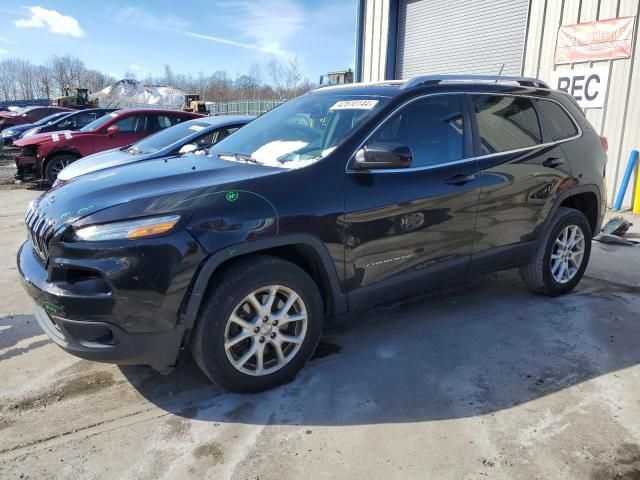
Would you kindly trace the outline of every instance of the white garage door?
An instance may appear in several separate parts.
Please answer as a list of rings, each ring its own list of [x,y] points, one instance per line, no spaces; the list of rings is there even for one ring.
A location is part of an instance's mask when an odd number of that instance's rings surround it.
[[[494,0],[490,2],[483,0],[401,0],[399,14],[396,77],[402,79],[424,74],[452,74],[456,73],[497,74],[504,63],[502,75],[520,75],[526,31],[529,0]]]

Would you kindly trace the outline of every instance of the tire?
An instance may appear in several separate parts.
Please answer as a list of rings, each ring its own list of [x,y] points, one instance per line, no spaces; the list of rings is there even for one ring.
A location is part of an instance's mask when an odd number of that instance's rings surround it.
[[[590,257],[592,234],[589,222],[583,213],[575,209],[560,207],[555,215],[544,230],[535,254],[530,263],[520,268],[520,275],[525,285],[534,292],[550,296],[558,296],[572,291],[580,281],[586,269]],[[583,235],[582,249],[583,253],[578,263],[576,254],[580,252],[579,234]],[[576,232],[574,240],[578,243],[571,248],[572,232]],[[569,246],[566,251],[561,247],[563,238]],[[564,237],[566,231],[567,237]]]
[[[276,257],[257,255],[240,260],[215,278],[215,287],[207,294],[191,338],[190,347],[193,358],[202,371],[214,382],[230,391],[240,393],[250,393],[262,391],[290,381],[312,356],[321,336],[323,321],[323,303],[317,286],[308,274],[296,265]],[[283,313],[286,299],[294,299],[296,294],[299,298]],[[262,312],[260,316],[254,302],[245,300],[255,294],[253,299],[259,302]],[[272,308],[266,307],[270,294],[275,298]],[[259,351],[264,352],[261,372],[259,360]],[[285,338],[299,341],[299,343],[288,343]],[[255,354],[248,356],[252,348],[257,348]],[[231,319],[233,315],[240,320],[241,324]],[[281,356],[276,350],[279,341]],[[226,349],[225,342],[229,345],[238,342]],[[277,318],[285,321],[279,325]]]
[[[44,178],[49,182],[52,186],[56,179],[58,174],[63,168],[77,160],[77,157],[71,155],[61,154],[53,157],[47,161],[44,172]]]

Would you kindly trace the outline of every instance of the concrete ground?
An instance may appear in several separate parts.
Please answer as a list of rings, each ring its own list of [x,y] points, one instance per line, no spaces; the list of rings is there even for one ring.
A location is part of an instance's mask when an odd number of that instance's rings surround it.
[[[61,351],[42,334],[31,314],[31,304],[19,285],[14,255],[25,234],[21,219],[28,201],[38,193],[26,190],[0,191],[0,246],[0,401],[0,479],[101,478],[329,479],[388,478],[517,479],[548,478],[640,479],[640,248],[595,244],[589,274],[573,294],[553,299],[529,294],[513,271],[476,279],[442,292],[375,309],[326,334],[318,355],[292,383],[265,393],[245,396],[229,394],[209,383],[189,360],[166,377],[142,367],[121,368],[79,360]],[[640,218],[632,236],[638,237]]]

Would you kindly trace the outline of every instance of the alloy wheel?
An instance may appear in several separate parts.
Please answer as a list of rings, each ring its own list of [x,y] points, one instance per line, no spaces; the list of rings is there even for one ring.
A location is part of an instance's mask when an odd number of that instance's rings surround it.
[[[570,281],[574,278],[581,266],[584,257],[585,247],[585,238],[582,229],[576,225],[569,225],[560,232],[554,243],[550,259],[551,272],[554,279],[559,283],[564,284]]]
[[[227,357],[234,368],[243,373],[254,376],[268,375],[281,369],[295,357],[304,341],[307,330],[307,310],[301,297],[292,289],[278,285],[270,285],[251,292],[235,307],[226,324],[224,339],[224,346]]]

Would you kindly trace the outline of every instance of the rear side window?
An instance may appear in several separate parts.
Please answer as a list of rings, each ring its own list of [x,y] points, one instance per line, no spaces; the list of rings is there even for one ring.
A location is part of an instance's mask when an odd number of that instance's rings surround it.
[[[576,136],[578,134],[578,130],[574,122],[566,111],[558,104],[552,101],[539,99],[537,103],[538,108],[541,113],[542,119],[548,128],[553,140],[560,140]]]
[[[413,155],[412,167],[432,166],[463,159],[463,117],[459,95],[446,95],[429,97],[415,101],[404,107],[386,121],[372,136],[366,144],[370,145],[376,143],[396,143],[410,147]]]
[[[479,131],[481,155],[505,152],[534,146],[543,142],[538,117],[530,99],[521,97],[494,95],[472,95],[473,102]]]

